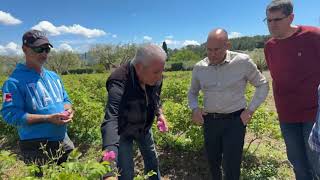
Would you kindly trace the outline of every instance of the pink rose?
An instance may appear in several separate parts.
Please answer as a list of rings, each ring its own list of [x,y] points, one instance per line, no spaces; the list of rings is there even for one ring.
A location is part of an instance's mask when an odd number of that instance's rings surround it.
[[[66,117],[60,119],[65,120],[69,119],[69,115],[71,114],[69,111],[65,110],[65,111],[61,113],[61,114],[65,116]]]
[[[62,112],[63,115],[68,116],[70,115],[70,112],[68,110],[64,110],[66,111]]]
[[[163,120],[159,120],[157,123],[157,126],[160,132],[167,132],[168,131],[168,127],[166,125]]]
[[[110,161],[108,162],[115,160],[116,155],[114,151],[106,151],[103,155],[103,160],[106,161]]]

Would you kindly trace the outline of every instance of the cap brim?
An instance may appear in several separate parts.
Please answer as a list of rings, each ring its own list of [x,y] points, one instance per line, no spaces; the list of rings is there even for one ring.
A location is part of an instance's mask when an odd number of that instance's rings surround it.
[[[53,47],[49,42],[48,40],[43,39],[39,39],[37,40],[33,43],[32,47],[39,47],[43,45],[47,44],[52,47]]]

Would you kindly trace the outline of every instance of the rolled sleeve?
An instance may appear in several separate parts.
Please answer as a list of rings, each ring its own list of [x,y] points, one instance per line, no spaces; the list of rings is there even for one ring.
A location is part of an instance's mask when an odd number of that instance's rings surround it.
[[[251,59],[249,59],[248,64],[248,68],[249,68],[247,76],[248,81],[256,88],[255,93],[248,107],[249,110],[254,111],[263,103],[267,96],[269,91],[269,87],[268,83],[266,79],[261,73],[258,69],[256,65]]]

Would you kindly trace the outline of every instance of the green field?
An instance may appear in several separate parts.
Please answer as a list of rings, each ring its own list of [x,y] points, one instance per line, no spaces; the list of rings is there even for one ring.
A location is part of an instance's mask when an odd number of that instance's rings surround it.
[[[209,172],[204,154],[202,128],[191,123],[191,112],[188,108],[187,103],[187,94],[191,78],[191,71],[182,71],[180,72],[166,72],[161,96],[162,97],[164,112],[169,122],[170,132],[165,134],[160,134],[154,126],[153,129],[158,151],[162,175],[164,179],[174,179],[178,180],[185,179],[209,179]],[[94,176],[90,176],[94,170],[91,169],[89,173],[85,173],[84,166],[91,167],[91,165],[101,157],[101,144],[100,127],[104,114],[105,101],[107,96],[105,88],[105,84],[108,74],[92,74],[88,75],[69,75],[63,76],[63,80],[70,97],[73,102],[73,106],[76,112],[73,122],[69,126],[69,133],[71,138],[76,144],[83,155],[75,162],[81,162],[73,167],[75,172],[71,172],[68,168],[57,170],[51,167],[47,167],[44,179],[52,179],[53,175],[61,178],[72,179],[77,175],[81,175],[86,179],[95,179]],[[286,158],[284,143],[281,137],[276,112],[275,114],[271,95],[267,100],[256,112],[252,120],[247,129],[246,143],[244,147],[244,155],[241,175],[242,179],[259,179],[263,180],[268,179],[293,179],[293,173]],[[7,152],[17,152],[17,136],[14,128],[7,126],[0,117],[0,144],[2,152],[0,155],[0,179],[20,179],[27,176],[31,177],[32,171],[24,166],[23,163],[14,156],[7,155]],[[143,174],[143,165],[141,155],[137,152],[135,157],[136,171],[137,174]],[[248,86],[246,96],[249,100],[254,92],[254,88]],[[5,78],[1,76],[0,83],[1,85]],[[201,99],[198,103],[202,104]],[[98,171],[99,169],[92,168]]]

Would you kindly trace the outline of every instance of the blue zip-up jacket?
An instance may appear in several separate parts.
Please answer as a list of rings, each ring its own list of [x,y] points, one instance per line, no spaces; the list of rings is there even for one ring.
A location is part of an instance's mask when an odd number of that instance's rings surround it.
[[[50,123],[27,124],[27,113],[32,114],[49,114],[60,113],[64,111],[64,104],[71,104],[68,96],[65,90],[61,79],[57,74],[44,68],[42,69],[42,73],[40,74],[29,68],[24,64],[18,64],[16,68],[2,87],[3,99],[3,103],[1,111],[4,120],[9,124],[17,127],[20,139],[25,140],[43,139],[53,141],[62,140],[66,133],[66,125],[57,125]]]

